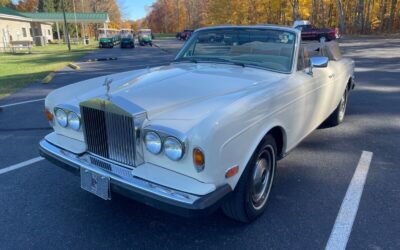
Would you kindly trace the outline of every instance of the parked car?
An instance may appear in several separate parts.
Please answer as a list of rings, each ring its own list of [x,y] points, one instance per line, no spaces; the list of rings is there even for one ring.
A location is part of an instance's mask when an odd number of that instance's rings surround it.
[[[337,42],[317,43],[313,49],[302,44],[300,31],[288,27],[260,26],[223,26],[198,29],[183,47],[170,65],[147,69],[129,71],[82,81],[53,91],[46,97],[45,104],[46,116],[54,130],[40,142],[41,155],[57,165],[80,175],[82,188],[106,200],[112,199],[113,193],[120,193],[149,205],[182,215],[200,214],[212,211],[220,206],[229,217],[244,222],[252,221],[264,212],[275,177],[277,161],[283,158],[308,135],[322,123],[333,126],[343,122],[350,90],[354,87],[354,62],[347,58],[342,58]],[[197,37],[212,37],[208,34],[237,39],[228,45],[223,41],[199,41]]]
[[[151,30],[152,29],[140,29],[138,33],[138,42],[140,46],[144,46],[148,44],[151,46],[152,46],[152,40],[153,36]]]
[[[318,28],[310,24],[302,24],[304,25],[299,25],[295,27],[297,29],[301,31],[301,36],[303,40],[317,40],[321,42],[324,42],[334,40],[340,37],[339,32],[337,28]]]
[[[189,39],[191,35],[194,31],[195,30],[190,29],[186,29],[182,32],[177,33],[177,38],[180,40],[185,40]]]

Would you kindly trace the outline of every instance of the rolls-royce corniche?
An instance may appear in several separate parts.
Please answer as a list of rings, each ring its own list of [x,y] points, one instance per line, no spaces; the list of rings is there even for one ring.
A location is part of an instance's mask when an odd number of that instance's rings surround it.
[[[338,44],[334,42],[302,44],[300,31],[293,28],[277,26],[259,25],[255,26],[222,26],[203,28],[196,30],[171,63],[165,66],[136,70],[100,77],[71,84],[51,92],[45,100],[45,114],[54,130],[40,142],[40,154],[57,165],[80,175],[80,187],[106,200],[110,200],[116,194],[122,194],[157,208],[183,215],[197,215],[211,212],[220,206],[226,215],[238,221],[251,222],[263,213],[266,208],[277,167],[277,162],[286,155],[308,135],[322,124],[333,126],[340,124],[344,119],[349,92],[354,88],[354,60],[342,57]]]

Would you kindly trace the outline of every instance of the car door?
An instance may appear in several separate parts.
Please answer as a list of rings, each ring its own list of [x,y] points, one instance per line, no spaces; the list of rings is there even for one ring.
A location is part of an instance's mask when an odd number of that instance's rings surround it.
[[[313,122],[316,127],[321,123],[333,112],[336,100],[336,95],[335,90],[336,92],[335,75],[335,66],[329,61],[327,67],[323,68],[313,68],[312,73],[313,77],[316,82],[316,88],[319,90],[314,93],[316,94],[315,99],[316,99],[315,104]]]
[[[287,91],[290,93],[286,99],[291,100],[290,105],[286,108],[285,123],[287,125],[288,135],[288,150],[292,146],[297,144],[306,136],[322,123],[325,118],[327,117],[329,104],[329,92],[330,84],[328,79],[331,71],[330,67],[324,68],[314,69],[312,75],[310,72],[309,57],[303,47],[301,46],[299,55],[297,71],[292,76],[288,83]]]
[[[330,85],[328,86],[329,90],[329,95],[330,103],[328,109],[332,112],[338,105],[343,94],[347,84],[346,75],[347,71],[341,59],[340,49],[339,51],[338,45],[333,43],[334,44],[325,44],[322,50],[322,55],[330,58],[327,69],[329,81]]]

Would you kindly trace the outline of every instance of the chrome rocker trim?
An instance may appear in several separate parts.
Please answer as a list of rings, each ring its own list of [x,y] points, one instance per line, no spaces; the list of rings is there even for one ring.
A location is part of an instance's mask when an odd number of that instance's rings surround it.
[[[229,185],[225,185],[218,188],[214,191],[204,196],[199,196],[171,189],[143,179],[127,174],[130,170],[107,161],[112,167],[112,171],[108,171],[90,163],[88,160],[89,154],[77,155],[53,145],[44,139],[39,142],[39,149],[40,155],[47,159],[58,166],[79,175],[81,168],[89,170],[110,178],[111,184],[111,191],[121,194],[142,202],[153,207],[177,214],[187,216],[198,215],[211,212],[217,208],[220,202],[226,195],[232,191]]]

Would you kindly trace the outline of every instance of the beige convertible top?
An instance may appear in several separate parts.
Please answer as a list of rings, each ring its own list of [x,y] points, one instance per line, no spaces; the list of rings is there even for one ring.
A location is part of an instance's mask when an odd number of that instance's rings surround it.
[[[329,58],[329,60],[337,61],[343,58],[340,50],[339,45],[336,41],[331,41],[329,42],[320,43],[318,42],[302,42],[301,46],[308,52],[308,56],[310,57],[315,56],[325,56]]]

